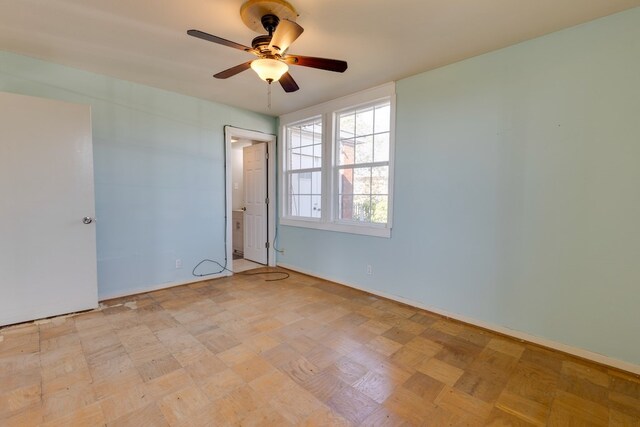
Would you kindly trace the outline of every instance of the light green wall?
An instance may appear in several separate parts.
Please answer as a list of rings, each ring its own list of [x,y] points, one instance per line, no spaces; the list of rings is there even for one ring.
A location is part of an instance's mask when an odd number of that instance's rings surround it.
[[[327,277],[407,298],[436,308],[578,347],[640,365],[640,7],[615,15],[398,81],[394,224],[391,240],[281,226],[280,246],[286,249],[279,262]],[[366,276],[366,264],[373,265],[373,276]]]
[[[0,91],[17,93],[92,105],[92,113],[97,230],[98,283],[100,298],[141,291],[150,287],[193,280],[192,267],[206,257],[224,263],[225,249],[224,147],[223,126],[228,125],[270,133],[275,131],[275,119],[264,115],[34,59],[0,51]],[[208,265],[198,272],[204,273],[217,271],[217,266]],[[175,269],[175,259],[182,259],[183,269]]]

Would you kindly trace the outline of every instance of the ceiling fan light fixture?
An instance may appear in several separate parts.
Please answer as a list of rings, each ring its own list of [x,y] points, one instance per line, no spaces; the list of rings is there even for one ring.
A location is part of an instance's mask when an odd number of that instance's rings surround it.
[[[263,59],[258,59],[251,62],[251,67],[258,75],[261,79],[269,83],[277,81],[288,71],[288,65],[281,61],[275,59],[267,58],[261,58]]]

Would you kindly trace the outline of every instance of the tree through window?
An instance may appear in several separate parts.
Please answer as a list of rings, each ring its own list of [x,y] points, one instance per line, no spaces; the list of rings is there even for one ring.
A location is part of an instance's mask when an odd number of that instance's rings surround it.
[[[388,220],[390,132],[390,101],[378,103],[337,113],[337,142],[338,206],[338,218],[342,220],[381,224],[386,224]]]

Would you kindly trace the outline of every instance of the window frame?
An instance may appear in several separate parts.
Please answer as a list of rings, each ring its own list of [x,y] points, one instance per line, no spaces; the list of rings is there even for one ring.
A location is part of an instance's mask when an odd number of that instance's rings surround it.
[[[286,215],[290,218],[294,218],[297,220],[317,222],[321,220],[324,209],[324,176],[323,172],[325,161],[325,143],[324,139],[325,131],[323,127],[321,145],[322,149],[322,161],[319,167],[292,169],[288,170],[284,168],[289,164],[292,148],[286,144],[282,158],[283,162],[280,169],[282,185],[282,194],[286,196],[282,204],[282,212],[287,213],[291,212],[290,199],[290,193],[287,187],[289,181],[289,177],[293,174],[320,172],[322,184],[321,187],[321,218],[313,217]],[[297,122],[288,124],[283,130],[284,134],[283,141],[288,141],[288,128],[316,122],[319,118],[322,125],[324,127],[324,121],[322,115],[317,115]]]
[[[396,108],[395,83],[391,82],[386,84],[284,115],[279,117],[279,133],[282,144],[279,173],[280,186],[279,223],[281,225],[390,238],[393,220],[394,169],[395,157],[395,134]],[[339,169],[337,154],[338,141],[335,136],[338,128],[336,121],[338,113],[377,103],[386,99],[390,102],[388,204],[386,224],[353,221],[340,219],[338,213],[338,196],[337,177]],[[287,188],[286,175],[291,172],[286,170],[287,164],[288,147],[287,128],[318,118],[322,117],[322,159],[321,214],[320,218],[289,216],[288,200],[290,196]]]
[[[333,208],[332,216],[333,220],[336,224],[351,225],[360,227],[365,226],[376,228],[386,228],[390,221],[391,191],[391,182],[392,170],[391,166],[392,138],[391,117],[393,114],[390,98],[383,98],[346,108],[333,112],[333,119],[334,131],[332,145],[333,143],[333,159],[331,167],[332,180],[333,184],[332,190]],[[338,122],[339,124],[338,116],[345,112],[353,112],[370,107],[374,108],[384,102],[389,102],[390,109],[389,138],[389,155],[388,160],[384,161],[358,162],[347,165],[341,165],[339,161],[339,149],[341,140],[339,136]],[[340,205],[339,201],[340,195],[340,171],[344,169],[372,168],[386,165],[388,169],[387,208],[387,223],[361,222],[354,220],[344,219],[340,217]],[[370,136],[375,137],[375,132]]]

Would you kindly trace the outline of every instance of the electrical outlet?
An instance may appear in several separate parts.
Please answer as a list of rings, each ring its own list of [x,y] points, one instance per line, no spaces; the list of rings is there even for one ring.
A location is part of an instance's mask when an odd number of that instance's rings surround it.
[[[181,269],[182,267],[182,260],[180,259],[176,259],[175,262],[175,268],[177,269]]]
[[[366,270],[366,274],[368,275],[372,275],[372,267],[371,265],[367,265]]]

